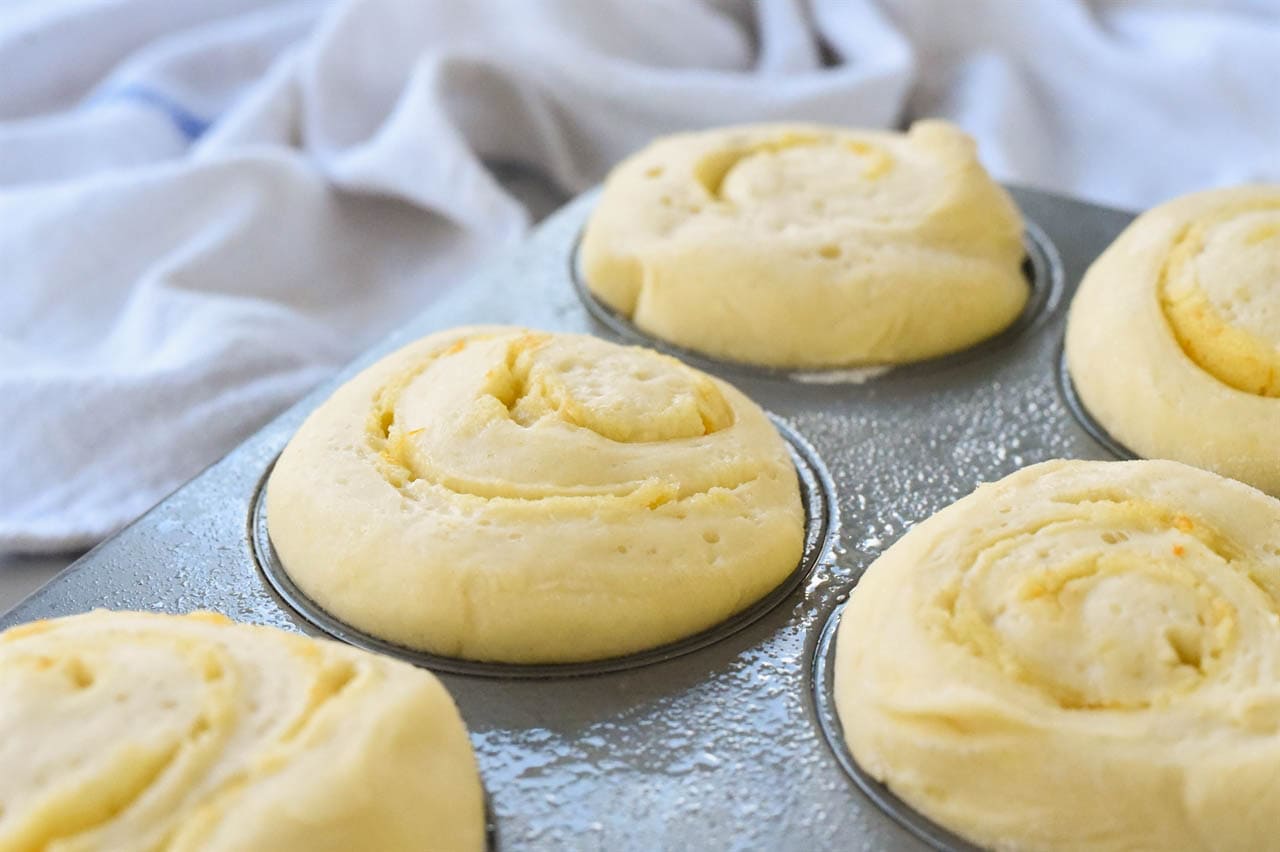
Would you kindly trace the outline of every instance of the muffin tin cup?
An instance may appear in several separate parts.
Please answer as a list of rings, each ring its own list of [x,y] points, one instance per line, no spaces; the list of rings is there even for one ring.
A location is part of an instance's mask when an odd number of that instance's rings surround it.
[[[726,371],[731,374],[824,385],[862,384],[890,373],[898,374],[943,369],[997,352],[1036,327],[1060,302],[1063,285],[1062,262],[1053,244],[1039,225],[1025,218],[1023,239],[1025,254],[1022,269],[1030,289],[1026,304],[1011,324],[998,333],[961,350],[913,362],[803,369],[779,368],[715,357],[665,340],[639,328],[630,318],[601,301],[587,286],[580,262],[582,232],[578,234],[569,258],[569,274],[577,295],[595,320],[625,342],[657,349],[704,370]]]
[[[836,526],[836,506],[830,477],[811,445],[797,432],[776,417],[770,417],[786,443],[796,469],[805,515],[805,536],[803,552],[797,567],[772,591],[729,619],[684,639],[628,655],[593,661],[557,664],[525,664],[486,662],[436,655],[383,640],[337,619],[308,597],[290,578],[270,540],[266,507],[266,486],[271,469],[263,476],[254,499],[250,522],[251,536],[258,567],[266,581],[295,612],[332,637],[364,649],[398,658],[433,671],[494,678],[548,678],[596,675],[658,663],[688,654],[736,633],[780,604],[809,576],[831,544],[831,532]]]
[[[692,639],[642,655],[578,667],[489,666],[408,653],[408,658],[437,672],[467,722],[482,778],[491,798],[491,845],[515,849],[767,848],[773,850],[967,848],[855,773],[829,700],[830,617],[868,565],[903,531],[985,482],[1045,458],[1111,458],[1073,414],[1060,384],[1060,345],[1067,297],[1085,268],[1132,218],[1128,214],[1046,194],[1014,189],[1030,226],[1029,256],[1036,300],[1011,331],[956,356],[900,367],[862,385],[822,372],[807,378],[689,356],[687,360],[727,378],[775,417],[796,458],[810,512],[805,564],[757,610]],[[425,334],[461,324],[509,323],[557,331],[592,332],[616,341],[654,343],[626,326],[605,322],[572,282],[568,262],[594,201],[589,193],[550,218],[523,245],[505,254],[171,496],[0,619],[0,627],[102,607],[179,613],[208,608],[242,621],[339,639],[405,658],[406,650],[366,641],[317,611],[285,583],[270,550],[261,491],[271,465],[307,415],[347,379],[389,352]]]
[[[1069,370],[1064,339],[1059,349],[1057,372],[1058,387],[1067,408],[1086,432],[1099,444],[1120,460],[1133,460],[1141,458],[1122,443],[1110,435],[1109,431],[1091,415],[1079,395]]]
[[[932,821],[907,804],[882,783],[861,768],[847,746],[834,698],[835,638],[846,605],[843,601],[830,615],[818,636],[812,662],[811,681],[817,723],[836,761],[862,793],[903,828],[931,848],[940,852],[981,852],[981,848]]]

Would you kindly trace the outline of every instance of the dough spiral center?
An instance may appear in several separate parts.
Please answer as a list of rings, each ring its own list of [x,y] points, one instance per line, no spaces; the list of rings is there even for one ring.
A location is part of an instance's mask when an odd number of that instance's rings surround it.
[[[1199,520],[1141,500],[1090,499],[1058,505],[1052,516],[979,545],[971,554],[970,568],[941,590],[937,598],[947,635],[1018,682],[1033,687],[1064,709],[1129,710],[1161,705],[1198,687],[1236,646],[1243,594],[1254,609],[1276,612],[1276,590],[1260,580],[1244,558],[1225,538]],[[1223,577],[1244,579],[1236,588],[1224,587]]]
[[[593,341],[583,348],[569,349],[546,335],[530,334],[508,344],[506,361],[486,372],[487,391],[505,404],[513,421],[529,428],[548,418],[576,427],[588,429],[609,440],[625,443],[653,442],[700,437],[720,430],[732,424],[732,414],[725,399],[708,379],[647,350],[609,347]]]
[[[649,350],[613,346],[594,339],[530,333],[460,341],[442,352],[433,353],[380,390],[369,425],[369,439],[387,479],[412,497],[415,483],[440,485],[458,494],[488,498],[539,499],[570,496],[627,495],[648,488],[654,501],[672,499],[719,485],[733,488],[751,475],[700,451],[700,441],[734,425],[733,409],[713,381],[672,359]],[[700,458],[699,475],[685,478],[673,494],[668,487],[671,454]],[[655,456],[657,444],[670,452]]]
[[[1235,208],[1196,221],[1187,226],[1175,240],[1162,270],[1160,293],[1162,307],[1182,350],[1199,366],[1229,386],[1245,392],[1271,398],[1280,397],[1280,204],[1257,203]]]
[[[874,203],[888,192],[902,193],[900,199],[920,198],[927,186],[912,186],[923,182],[908,170],[897,168],[895,158],[884,146],[869,142],[835,139],[814,134],[786,133],[773,140],[760,142],[744,149],[718,152],[705,158],[696,168],[697,177],[712,197],[748,210],[766,206],[770,216],[782,220],[812,224],[830,221],[831,217],[864,221],[885,221],[918,211]]]

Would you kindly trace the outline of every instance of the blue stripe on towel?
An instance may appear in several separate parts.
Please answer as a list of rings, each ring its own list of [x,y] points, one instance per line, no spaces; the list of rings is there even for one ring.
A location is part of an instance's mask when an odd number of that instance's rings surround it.
[[[132,100],[155,108],[166,115],[180,132],[189,140],[193,141],[205,133],[211,125],[211,121],[200,118],[159,90],[139,83],[130,83],[108,89],[95,96],[91,102],[109,102],[113,100]]]

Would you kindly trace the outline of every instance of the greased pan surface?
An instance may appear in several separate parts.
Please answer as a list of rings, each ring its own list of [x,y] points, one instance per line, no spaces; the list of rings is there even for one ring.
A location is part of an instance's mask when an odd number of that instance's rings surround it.
[[[907,528],[985,482],[1046,458],[1112,458],[1078,422],[1064,401],[1058,378],[1060,346],[1068,301],[1085,268],[1131,219],[1131,215],[1036,192],[1014,190],[1025,216],[1040,229],[1045,275],[1060,272],[1062,285],[1018,332],[973,354],[891,371],[861,383],[814,381],[698,361],[731,381],[808,442],[832,491],[825,533],[811,570],[773,609],[715,642],[661,661],[602,674],[527,678],[440,673],[467,721],[495,814],[500,849],[923,849],[955,841],[909,813],[896,818],[862,792],[824,735],[818,712],[829,712],[822,660],[814,673],[820,635],[864,568]],[[553,330],[586,331],[630,343],[616,328],[592,317],[571,278],[571,255],[595,195],[587,194],[548,219],[525,244],[507,253],[112,539],[102,544],[0,619],[0,627],[102,607],[177,612],[209,608],[239,620],[325,635],[279,596],[259,567],[253,540],[255,499],[269,467],[301,420],[341,382],[389,350],[429,332],[465,323],[512,323]],[[893,798],[869,785],[884,807],[896,808]]]

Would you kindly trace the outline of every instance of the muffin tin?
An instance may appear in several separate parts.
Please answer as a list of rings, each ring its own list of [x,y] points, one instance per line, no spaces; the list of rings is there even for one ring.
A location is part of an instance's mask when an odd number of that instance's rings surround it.
[[[1029,223],[1029,274],[1036,280],[1032,305],[1011,331],[965,353],[877,374],[873,371],[786,373],[689,358],[700,367],[725,376],[777,418],[805,484],[810,529],[806,557],[785,588],[741,618],[691,640],[643,655],[586,667],[493,668],[450,660],[416,658],[439,673],[467,722],[491,803],[498,849],[650,848],[884,849],[969,848],[960,840],[904,807],[887,789],[861,774],[845,751],[829,693],[831,620],[866,566],[906,529],[985,482],[1035,462],[1055,457],[1114,458],[1104,433],[1082,424],[1061,365],[1061,339],[1068,301],[1085,268],[1130,220],[1132,215],[1034,191],[1014,189]],[[239,620],[341,639],[401,656],[407,654],[325,619],[274,569],[259,496],[270,466],[297,426],[340,382],[408,340],[457,324],[505,322],[634,342],[641,333],[582,294],[571,273],[576,242],[595,195],[588,193],[548,219],[534,235],[322,386],[114,538],[102,544],[0,619],[0,627],[102,607],[175,612],[209,608]]]
[[[1141,458],[1112,436],[1088,411],[1078,393],[1070,374],[1064,343],[1059,349],[1057,377],[1060,391],[1066,405],[1076,419],[1095,441],[1109,450],[1117,459],[1126,460]]]

